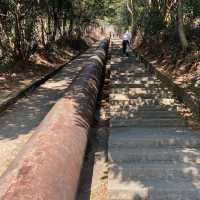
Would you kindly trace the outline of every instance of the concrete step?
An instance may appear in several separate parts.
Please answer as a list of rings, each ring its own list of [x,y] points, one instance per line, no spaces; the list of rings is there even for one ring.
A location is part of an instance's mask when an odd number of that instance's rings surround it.
[[[136,78],[140,78],[140,80],[144,80],[145,77],[145,80],[154,80],[155,81],[160,79],[156,79],[156,77],[154,75],[150,76],[148,72],[138,71],[138,72],[122,71],[112,71],[111,69],[111,75],[110,73],[111,80],[125,80],[129,79],[131,80],[135,80],[134,77]],[[148,79],[146,78],[151,77],[151,79],[150,78]]]
[[[135,55],[130,55],[132,56],[127,59],[125,57],[126,62],[123,63],[123,67],[124,66],[130,67],[129,68],[134,66],[139,67],[145,68],[144,64],[142,64],[135,60],[137,59],[133,56]],[[112,66],[117,66],[115,67],[119,66],[121,69],[121,65],[117,63],[113,63]],[[122,59],[124,59],[123,57]]]
[[[133,105],[134,106],[138,106],[136,107],[135,107],[136,109],[139,106],[144,107],[145,107],[145,105],[152,105],[152,107],[156,104],[152,104],[154,105],[151,104],[154,102],[159,102],[155,100],[150,98],[143,99],[139,98],[135,98],[129,99],[128,95],[119,95],[117,100],[113,99],[110,98],[110,103],[112,109],[113,106],[122,107],[128,106],[129,107]],[[158,107],[158,104],[157,105]]]
[[[111,81],[110,85],[116,88],[118,87],[121,88],[124,86],[129,86],[133,85],[133,87],[135,87],[134,84],[136,85],[138,84],[141,88],[145,86],[146,88],[147,86],[151,87],[155,86],[156,87],[160,87],[158,86],[162,87],[161,83],[159,82],[140,82],[139,84],[139,80],[138,82],[134,77],[130,78],[127,78],[127,77],[123,79],[113,79],[111,76]],[[140,86],[140,84],[142,85],[144,86]]]
[[[143,148],[141,147],[137,149],[137,148],[132,149],[128,148],[120,148],[118,145],[118,148],[110,148],[109,153],[109,158],[110,164],[116,165],[119,166],[124,163],[128,163],[134,165],[134,163],[140,163],[165,161],[170,162],[168,161],[179,163],[193,163],[200,164],[200,153],[199,149],[193,149],[193,148],[185,150],[184,148],[165,148],[161,149],[160,147],[159,152],[157,148]]]
[[[111,70],[110,76],[111,78],[111,80],[118,80],[116,79],[126,80],[127,78],[130,79],[134,80],[147,81],[145,82],[150,81],[157,81],[161,83],[162,83],[159,78],[156,75],[152,74],[148,73],[150,72],[143,71],[141,70],[136,72],[134,71],[127,71],[129,70],[123,71]],[[134,76],[134,79],[133,78]]]
[[[187,129],[183,128],[138,128],[124,127],[122,128],[111,128],[111,130],[109,142],[109,149],[116,148],[128,148],[132,149],[139,148],[165,148],[169,146],[170,146],[170,148],[176,147],[191,148],[199,148],[200,146],[200,134],[197,130],[197,132]]]
[[[141,88],[133,88],[129,87],[129,94],[156,94],[154,95],[159,94],[164,94],[162,95],[171,94],[173,93],[169,91],[168,88],[155,87]]]
[[[136,63],[133,59],[132,62],[124,62],[123,65],[118,63],[114,64],[111,65],[111,69],[114,70],[120,70],[118,71],[123,70],[135,70],[139,69],[148,70],[144,67],[145,66],[141,64],[137,62]]]
[[[111,110],[111,111],[110,115],[112,119],[121,119],[119,118],[128,119],[133,119],[150,118],[158,119],[173,118],[180,118],[181,116],[177,112],[173,111],[141,111],[132,111],[126,110],[128,111],[115,112]]]
[[[143,108],[143,111],[146,111],[145,109],[147,104],[146,102],[146,105],[141,106],[139,103],[134,103],[136,104],[128,105],[116,105],[118,104],[112,105],[110,107],[110,111],[113,112],[119,112],[124,113],[122,112],[128,111],[133,113],[134,112],[140,112],[141,109],[141,112]],[[147,108],[147,112],[162,111],[160,110],[155,108],[150,110],[148,110]],[[166,105],[164,108],[164,105],[162,110],[165,110],[170,109],[172,108],[168,108]],[[173,110],[174,111],[176,111],[176,107],[174,105]],[[156,107],[159,104],[155,104]]]
[[[121,79],[114,79],[111,82],[110,86],[111,84],[112,88],[110,89],[120,88],[118,89],[125,87],[125,88],[128,87],[138,88],[149,87],[162,87],[162,84],[159,82],[151,81],[147,82],[138,80],[138,81],[134,79],[130,81],[124,81],[126,82],[119,80]],[[168,88],[166,87],[165,87],[163,88]]]
[[[154,85],[152,84],[158,85],[162,85],[162,83],[158,80],[146,81],[142,81],[142,79],[148,78],[146,77],[140,77],[130,76],[132,77],[128,76],[120,77],[112,76],[111,74],[110,78],[111,80],[111,84],[115,84],[113,83],[118,84],[116,83],[121,84],[130,84],[128,83],[132,84],[141,82],[139,83],[144,84],[145,84]]]
[[[120,80],[113,80],[111,84],[111,88],[113,89],[117,88],[121,89],[119,88],[143,88],[141,89],[145,88],[147,89],[151,88],[151,90],[155,89],[155,91],[158,87],[161,90],[168,90],[168,88],[161,88],[160,83],[134,83],[129,81],[125,82],[123,82]]]
[[[186,127],[187,125],[187,124],[184,120],[180,119],[174,119],[168,118],[170,119],[133,119],[111,119],[110,123],[110,127]]]
[[[139,182],[123,181],[125,182],[121,182],[117,185],[112,182],[109,182],[108,199],[111,200],[200,200],[200,192],[199,188],[194,185],[190,182],[164,182],[160,181],[152,182]]]
[[[153,181],[157,180],[170,181],[175,181],[182,182],[180,181],[186,182],[191,181],[194,179],[200,179],[200,173],[199,175],[200,168],[200,164],[193,164],[189,163],[187,164],[177,163],[165,164],[158,162],[156,163],[144,163],[146,164],[140,163],[122,163],[118,165],[118,164],[114,163],[109,165],[109,179],[120,179],[120,177],[129,177],[129,179],[136,181],[145,181],[149,180]]]
[[[144,65],[137,62],[135,58],[131,56],[118,58],[116,54],[111,71],[110,108],[111,116],[110,125],[109,154],[108,194],[108,200],[200,200],[200,133],[190,130],[186,128],[187,124],[177,112],[177,103],[172,92],[154,75],[148,72]]]
[[[141,102],[142,102],[148,99],[154,101],[161,101],[166,100],[171,102],[171,101],[175,102],[175,100],[172,96],[171,93],[167,93],[167,91],[165,94],[159,93],[153,93],[155,92],[149,93],[142,93],[142,91],[136,91],[134,92],[129,92],[125,94],[121,93],[110,93],[109,97],[110,101],[114,101],[112,100],[118,101],[122,101],[137,100]]]
[[[116,95],[122,94],[126,95],[130,95],[134,96],[137,95],[137,97],[141,97],[139,95],[151,95],[151,98],[154,98],[158,96],[162,96],[166,97],[168,95],[172,97],[174,97],[173,93],[166,88],[158,87],[151,86],[149,90],[149,87],[142,87],[142,84],[130,84],[130,86],[125,84],[121,84],[124,86],[120,87],[118,86],[122,86],[120,84],[116,84],[111,86],[113,88],[110,91],[111,94]],[[142,99],[143,96],[141,96]]]
[[[176,105],[172,106],[166,105],[161,105],[157,102],[151,100],[147,100],[143,103],[135,101],[136,100],[130,100],[132,101],[123,102],[125,103],[121,104],[116,101],[111,101],[110,104],[111,104],[110,109],[111,112],[123,112],[128,111],[133,113],[134,112],[138,112],[142,111],[146,112],[163,111],[176,111],[177,113],[176,109],[177,109]],[[153,102],[155,103],[151,106],[149,106],[150,104],[148,103],[152,103]]]
[[[126,143],[122,143],[122,141],[116,141],[118,142],[112,141],[110,144],[110,148],[117,148],[120,146],[121,149],[123,144],[127,148],[132,148],[130,149],[146,147],[147,148],[157,147],[158,149],[168,147],[166,146],[176,147],[193,148],[199,148],[200,146],[200,139],[194,139],[192,138],[187,140],[176,138],[178,139],[161,139],[157,138],[153,139],[147,139],[143,138],[145,139],[136,139],[132,141],[131,140]]]
[[[129,105],[133,102],[144,102],[149,102],[149,106],[150,105],[151,101],[154,106],[153,102],[162,102],[164,98],[165,99],[175,102],[175,100],[174,99],[169,97],[169,95],[161,95],[157,94],[157,95],[149,93],[150,94],[111,94],[109,95],[109,99],[112,105],[113,104],[129,104]],[[124,102],[127,101],[129,102]]]
[[[114,106],[120,107],[131,106],[132,108],[132,105],[137,106],[135,109],[140,108],[140,109],[144,108],[145,109],[151,106],[153,111],[153,107],[155,106],[155,107],[160,105],[160,107],[162,107],[167,106],[173,108],[172,106],[176,106],[177,104],[175,100],[170,98],[164,97],[158,97],[154,99],[149,97],[152,95],[145,95],[144,94],[145,98],[141,98],[136,95],[133,97],[128,96],[130,95],[110,95],[110,103],[111,107]]]
[[[180,139],[187,140],[192,139],[196,140],[200,139],[200,133],[198,130],[196,131],[186,128],[161,128],[142,128],[126,127],[123,127],[119,128],[111,128],[110,131],[111,138],[110,138],[113,143],[113,141],[115,142],[119,141],[121,143],[127,143],[128,141],[132,141],[136,139],[170,139],[168,140]]]
[[[129,79],[133,81],[134,84],[134,82],[147,83],[159,83],[163,84],[162,83],[156,76],[150,75],[152,76],[148,76],[140,77],[142,76],[136,77],[138,76],[134,77],[134,73],[130,73],[129,71],[124,72],[120,72],[116,71],[116,72],[111,71],[111,72],[110,76],[111,80],[125,80]],[[141,74],[140,72],[139,74]]]
[[[112,80],[113,78],[118,79],[120,78],[122,81],[125,77],[125,79],[129,77],[132,78],[136,77],[139,78],[145,78],[150,77],[155,79],[155,80],[157,79],[156,76],[146,72],[136,72],[138,73],[128,71],[125,69],[119,71],[117,70],[112,70],[111,73]],[[129,75],[127,76],[124,75],[124,77],[120,75],[122,75],[122,73]]]
[[[119,94],[130,95],[134,96],[137,95],[137,97],[145,98],[145,95],[151,95],[151,98],[155,98],[157,96],[162,96],[166,97],[168,94],[170,97],[174,97],[173,93],[166,88],[167,89],[165,89],[158,87],[151,87],[150,89],[146,88],[142,87],[144,88],[137,87],[135,84],[136,87],[126,86],[119,88],[121,87],[112,87],[111,91],[110,89],[110,94],[117,95]]]
[[[148,105],[169,105],[167,106],[177,105],[177,103],[175,99],[166,96],[154,95],[154,99],[153,97],[152,99],[153,95],[149,94],[150,95],[134,95],[114,94],[110,94],[109,97],[111,107],[113,105],[123,106],[126,105],[139,105],[143,106]],[[143,98],[140,97],[143,96]]]
[[[114,122],[113,124],[114,124],[116,120],[118,122],[119,120],[124,121],[124,120],[129,121],[138,121],[143,120],[141,121],[145,120],[145,123],[147,122],[146,121],[151,120],[151,121],[153,120],[157,121],[166,120],[173,120],[177,122],[177,121],[182,120],[184,120],[180,117],[182,116],[175,115],[171,116],[173,115],[161,115],[163,116],[156,115],[158,116],[154,115],[150,116],[146,115],[147,116],[143,115],[144,116],[139,115],[129,114],[128,115],[122,112],[123,113],[115,113],[115,112],[111,114],[111,123]],[[143,124],[146,126],[147,124]],[[161,126],[163,124],[162,122]],[[181,125],[177,126],[180,127],[180,126]],[[186,122],[185,125],[186,127]]]
[[[129,71],[131,70],[127,67],[128,68],[121,68],[123,67],[119,68],[115,68],[115,69],[111,67],[111,74],[115,75],[120,74],[124,75],[125,74],[130,75],[130,76],[134,74],[135,73],[148,73],[149,75],[149,71],[146,71],[145,69],[134,67],[132,67],[132,71]]]
[[[149,84],[154,84],[158,83],[164,86],[164,85],[160,79],[159,79],[154,75],[152,75],[147,72],[138,72],[134,73],[133,71],[133,73],[129,72],[111,72],[110,77],[111,81],[116,81],[118,80],[126,83],[126,82],[130,81],[131,83],[138,82]]]
[[[136,121],[143,120],[147,120],[151,119],[152,120],[154,119],[155,121],[160,119],[162,120],[166,119],[166,120],[170,119],[171,120],[181,120],[182,118],[178,114],[174,115],[155,115],[157,114],[151,115],[136,115],[133,113],[131,114],[130,112],[129,114],[122,112],[114,112],[110,114],[111,118],[112,121],[110,122],[117,120],[115,121],[123,120],[121,121],[126,120],[135,120],[133,121],[138,120]]]
[[[117,71],[118,73],[122,72],[127,71],[130,73],[148,73],[148,70],[146,69],[133,64],[134,65],[127,64],[123,64],[123,66],[121,65],[112,65],[111,67],[111,71],[113,72]]]

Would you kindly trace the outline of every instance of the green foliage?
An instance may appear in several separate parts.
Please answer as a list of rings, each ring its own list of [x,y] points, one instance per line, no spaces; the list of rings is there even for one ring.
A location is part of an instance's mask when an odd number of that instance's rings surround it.
[[[199,0],[186,0],[184,4],[184,8],[185,12],[190,14],[190,17],[194,18],[192,19],[200,17],[200,4]]]
[[[8,55],[11,57],[19,59],[27,60],[35,48],[40,45],[46,46],[48,42],[54,41],[64,36],[73,35],[73,37],[81,37],[85,32],[87,26],[94,23],[97,23],[98,19],[102,19],[107,11],[106,10],[106,0],[0,0],[0,31],[1,35],[0,48],[0,58]]]
[[[174,39],[172,40],[176,40],[176,45],[187,46],[187,40],[189,40],[188,36],[195,32],[197,36],[199,32],[200,22],[200,0],[175,0],[150,0],[119,0],[115,1],[109,1],[113,3],[109,8],[111,12],[109,12],[106,20],[118,27],[119,30],[122,31],[128,27],[131,27],[133,34],[138,31],[142,32],[147,36],[158,35],[164,31],[171,35]],[[179,40],[180,44],[177,43],[177,40]]]
[[[48,43],[56,40],[61,37],[71,36],[79,38],[84,34],[86,27],[103,20],[106,24],[112,24],[120,33],[129,28],[135,33],[138,29],[148,35],[158,34],[163,30],[169,29],[171,33],[177,33],[178,28],[177,25],[177,3],[179,0],[125,0],[0,0],[0,31],[1,35],[0,46],[0,53],[6,55],[10,55],[26,60],[30,55],[35,46],[42,44],[44,46]],[[184,0],[186,1],[181,1],[183,6],[184,24],[188,27],[186,33],[198,26],[200,22],[200,0]]]
[[[142,21],[144,28],[145,33],[149,35],[153,35],[157,33],[158,32],[159,32],[165,28],[165,24],[164,20],[162,16],[158,10],[153,10],[148,13],[144,13]]]

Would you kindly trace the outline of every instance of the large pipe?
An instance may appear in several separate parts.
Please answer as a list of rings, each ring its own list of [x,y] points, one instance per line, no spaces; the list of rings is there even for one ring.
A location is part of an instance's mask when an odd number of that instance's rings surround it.
[[[89,128],[92,121],[96,105],[96,100],[101,82],[103,67],[106,59],[106,55],[109,43],[109,41],[107,40],[102,41],[92,57],[88,61],[80,75],[71,86],[63,98],[60,99],[48,114],[36,130],[33,137],[31,139],[25,146],[17,158],[0,180],[0,200],[75,200],[84,156],[86,147]]]

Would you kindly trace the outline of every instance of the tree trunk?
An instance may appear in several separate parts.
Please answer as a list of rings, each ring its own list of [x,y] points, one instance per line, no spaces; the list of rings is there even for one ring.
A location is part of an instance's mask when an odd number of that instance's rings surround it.
[[[54,42],[56,39],[58,27],[58,17],[57,12],[54,6],[53,9],[53,16],[54,20],[53,18],[54,22],[54,27],[52,39]]]
[[[15,13],[15,30],[14,28],[15,32],[15,43],[14,41],[15,48],[14,46],[16,54],[16,58],[17,60],[19,59],[23,59],[23,55],[21,47],[21,41],[22,43],[21,38],[21,25],[19,19],[18,13]]]
[[[71,17],[68,31],[68,35],[69,37],[72,36],[72,33],[74,25],[74,21],[72,17]]]
[[[45,32],[44,28],[45,30],[44,25],[43,18],[41,16],[41,28],[42,36],[41,34],[42,38],[42,45],[45,46]]]
[[[51,16],[49,11],[48,14],[48,36],[47,40],[50,41],[51,37]]]
[[[136,15],[136,9],[135,11],[133,0],[130,0],[130,6],[129,4],[129,0],[127,0],[127,8],[131,16],[131,30],[132,36],[132,38],[135,33],[136,32],[135,28],[134,17],[134,11]],[[130,39],[132,40],[133,38]]]
[[[63,35],[65,35],[66,29],[65,30],[67,23],[67,17],[64,13],[63,18],[62,24],[63,28]]]
[[[188,49],[188,43],[185,32],[184,28],[183,17],[183,11],[182,0],[178,0],[178,29],[179,37],[182,47],[184,51]]]

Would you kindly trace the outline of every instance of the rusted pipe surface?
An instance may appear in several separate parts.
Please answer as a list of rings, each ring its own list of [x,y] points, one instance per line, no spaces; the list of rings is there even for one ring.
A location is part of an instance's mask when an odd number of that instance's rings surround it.
[[[0,180],[0,200],[75,200],[81,170],[87,142],[87,136],[89,128],[93,118],[93,114],[96,106],[96,99],[99,89],[103,67],[103,63],[105,62],[108,45],[108,40],[104,40],[99,46],[99,47],[92,57],[87,62],[84,69],[78,78],[71,86],[69,90],[64,97],[60,99],[35,131],[34,135],[21,152],[4,175]]]

